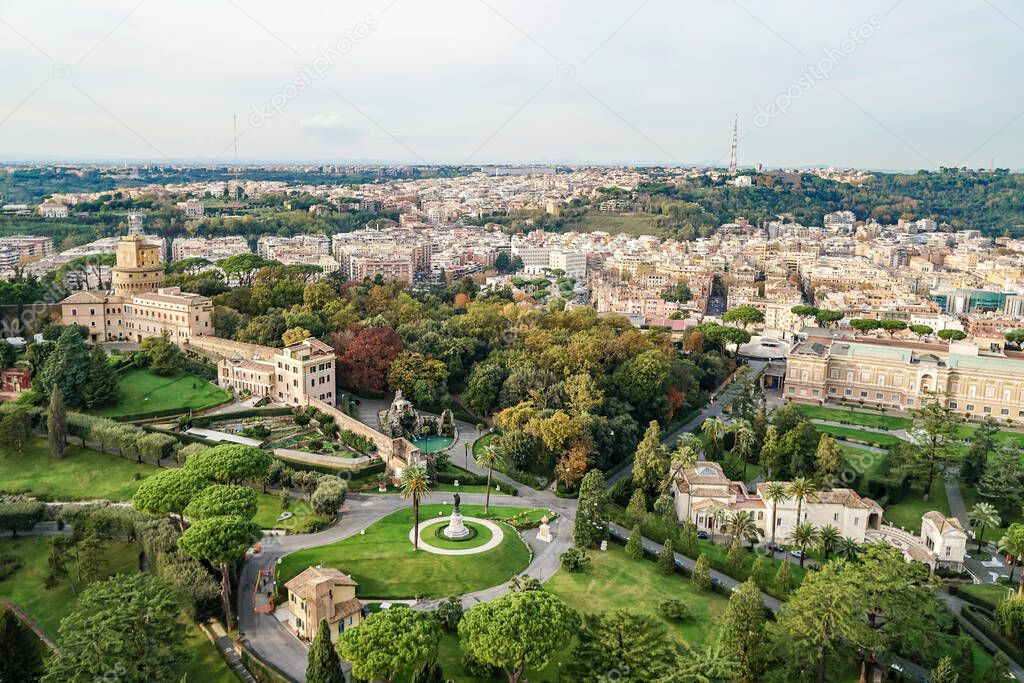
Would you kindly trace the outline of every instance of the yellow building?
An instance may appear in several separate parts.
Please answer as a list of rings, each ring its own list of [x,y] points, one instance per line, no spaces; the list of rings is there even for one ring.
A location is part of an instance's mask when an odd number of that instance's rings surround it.
[[[336,639],[344,630],[358,625],[362,619],[362,603],[356,596],[356,582],[349,576],[333,568],[310,567],[284,584],[288,592],[287,606],[297,636],[307,641],[312,640],[322,619],[326,619],[329,625],[332,639]]]
[[[120,238],[116,246],[116,264],[112,269],[111,284],[116,295],[125,296],[159,289],[165,281],[165,268],[158,245],[146,244],[141,236],[135,235]]]

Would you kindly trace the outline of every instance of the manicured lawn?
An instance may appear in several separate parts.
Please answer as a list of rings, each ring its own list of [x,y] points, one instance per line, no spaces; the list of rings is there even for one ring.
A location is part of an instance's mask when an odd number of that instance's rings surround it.
[[[869,477],[876,473],[888,457],[888,455],[874,452],[852,446],[844,445],[840,445],[840,448],[846,456],[846,459],[853,469],[862,475],[862,477]]]
[[[897,445],[903,441],[897,437],[890,434],[862,430],[855,427],[846,427],[818,424],[813,424],[813,426],[818,432],[827,433],[839,439],[861,442],[880,447],[889,448]]]
[[[330,520],[322,515],[315,514],[307,501],[299,499],[290,499],[287,511],[282,506],[281,498],[277,495],[258,493],[258,502],[257,513],[253,520],[265,529],[284,529],[300,533],[307,532],[306,525],[314,521],[326,522]],[[286,520],[277,519],[284,512],[292,513],[292,517]]]
[[[48,572],[48,560],[49,552],[48,539],[43,536],[0,540],[0,554],[16,557],[21,561],[19,569],[0,583],[0,595],[16,603],[32,616],[47,634],[56,639],[60,621],[72,611],[77,598],[69,582],[65,580],[49,591],[43,585]],[[138,572],[138,545],[108,540],[104,542],[105,550],[103,557],[105,575]],[[70,575],[75,576],[75,563],[71,561],[68,566]]]
[[[920,533],[922,515],[928,511],[937,510],[947,516],[950,514],[944,483],[942,476],[936,476],[927,501],[921,500],[921,489],[913,489],[907,492],[901,501],[886,508],[883,515],[884,521],[895,526],[901,526],[915,533]]]
[[[611,543],[607,551],[590,551],[591,562],[584,571],[577,573],[559,571],[545,583],[545,588],[560,597],[580,612],[596,613],[617,609],[626,609],[650,615],[663,622],[658,611],[659,602],[670,599],[681,599],[691,611],[691,617],[681,623],[667,623],[669,631],[685,642],[694,645],[712,642],[717,636],[717,625],[728,601],[725,597],[710,591],[697,591],[687,578],[677,574],[663,575],[655,563],[646,559],[634,560],[626,556],[621,547]]]
[[[239,679],[223,658],[219,650],[200,630],[198,626],[190,625],[186,640],[186,646],[191,653],[191,658],[182,672],[186,677],[186,682],[223,683],[238,683]]]
[[[959,586],[959,592],[968,594],[988,601],[994,604],[1000,603],[1014,590],[1010,587],[996,584],[966,584]]]
[[[488,433],[475,440],[472,446],[472,450],[474,458],[478,457],[496,436],[496,434]]]
[[[132,460],[75,446],[68,446],[61,461],[53,461],[45,439],[30,439],[23,451],[18,453],[5,453],[0,456],[0,491],[15,493],[30,493],[51,500],[80,500],[103,498],[115,501],[129,500],[142,479],[156,472],[156,467],[146,464],[139,465]]]
[[[158,376],[145,369],[134,369],[119,375],[119,385],[120,395],[117,403],[91,412],[100,416],[113,417],[145,412],[166,410],[175,408],[199,410],[215,406],[230,400],[231,396],[228,392],[197,376],[186,373],[179,373],[173,376],[165,377]]]
[[[279,586],[309,566],[320,564],[338,569],[353,576],[359,584],[357,594],[361,599],[382,598],[442,597],[462,594],[501,584],[524,570],[530,559],[529,549],[514,530],[502,524],[505,535],[501,544],[490,551],[469,556],[445,556],[421,551],[415,553],[408,536],[414,522],[411,506],[386,517],[367,528],[365,535],[356,535],[339,542],[298,552],[284,557],[278,567],[278,582]],[[450,514],[450,505],[429,504],[421,506],[420,520]],[[491,506],[491,518],[507,518],[528,508],[500,507]],[[463,505],[462,510],[466,517],[485,517],[482,505]]]
[[[875,428],[895,430],[910,428],[912,420],[905,417],[893,416],[875,412],[862,412],[853,410],[798,404],[800,411],[809,419],[814,419],[838,422],[846,422]]]

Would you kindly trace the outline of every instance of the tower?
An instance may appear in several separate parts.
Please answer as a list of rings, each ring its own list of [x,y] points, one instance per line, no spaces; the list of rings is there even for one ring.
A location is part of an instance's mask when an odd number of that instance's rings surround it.
[[[165,275],[165,268],[160,256],[160,246],[152,244],[146,244],[141,236],[133,235],[120,238],[116,246],[116,264],[112,269],[112,284],[115,294],[124,296],[156,290],[163,286]]]
[[[734,120],[734,127],[733,131],[729,166],[728,171],[731,174],[735,174],[737,169],[738,136],[738,114],[736,114]]]

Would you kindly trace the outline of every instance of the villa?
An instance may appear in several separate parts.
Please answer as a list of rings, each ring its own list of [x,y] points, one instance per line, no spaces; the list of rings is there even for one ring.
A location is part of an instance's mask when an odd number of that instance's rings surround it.
[[[336,639],[345,629],[357,626],[363,619],[363,604],[356,596],[357,581],[335,568],[309,567],[284,584],[288,592],[287,611],[297,636],[306,641],[313,640],[321,619],[327,619],[332,639]]]

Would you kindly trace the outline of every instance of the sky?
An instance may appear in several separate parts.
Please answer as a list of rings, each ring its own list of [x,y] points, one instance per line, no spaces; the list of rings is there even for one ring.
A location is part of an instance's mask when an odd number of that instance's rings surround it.
[[[1024,7],[1009,0],[586,0],[277,0],[0,0],[0,160],[54,160],[234,162],[241,162],[672,164],[727,165],[735,116],[739,126],[739,164],[775,167],[830,166],[893,170],[933,169],[944,166],[1024,168],[1024,95],[1019,72],[1024,60]]]

